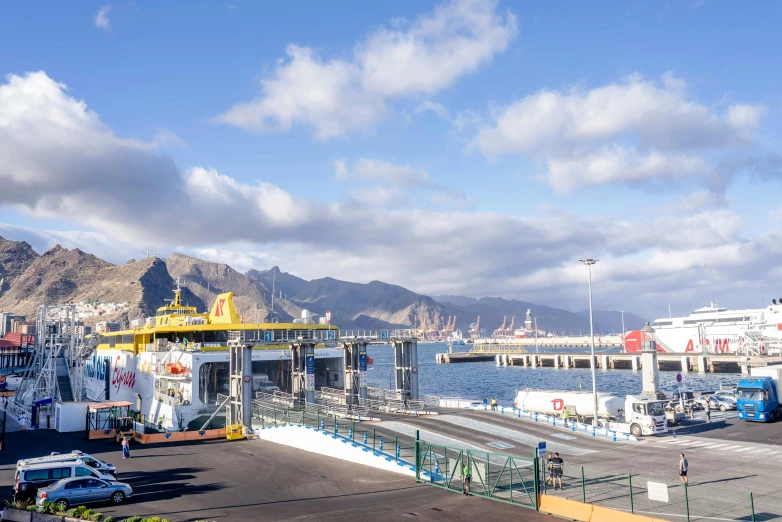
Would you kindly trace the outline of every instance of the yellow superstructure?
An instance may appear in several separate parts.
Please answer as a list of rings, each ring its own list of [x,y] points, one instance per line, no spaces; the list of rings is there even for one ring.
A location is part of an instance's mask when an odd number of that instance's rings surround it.
[[[288,348],[288,342],[299,338],[322,340],[335,339],[338,331],[336,327],[329,325],[290,323],[245,323],[239,313],[233,301],[233,292],[218,295],[209,313],[199,313],[195,307],[181,305],[181,290],[178,286],[175,292],[175,297],[171,304],[158,308],[154,318],[147,318],[143,326],[121,331],[103,333],[97,346],[97,350],[117,350],[132,351],[136,353],[153,349],[160,343],[180,343],[184,346],[202,351],[227,350],[228,332],[243,332],[244,339],[252,339],[256,341],[254,349],[281,349]]]

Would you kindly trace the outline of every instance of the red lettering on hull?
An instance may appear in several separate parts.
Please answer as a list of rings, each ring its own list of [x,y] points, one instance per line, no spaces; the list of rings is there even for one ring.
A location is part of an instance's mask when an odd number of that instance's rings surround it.
[[[133,388],[135,384],[135,372],[130,370],[125,370],[119,367],[121,356],[118,355],[115,361],[112,378],[112,386],[116,387],[115,391],[119,392],[123,385],[124,386],[129,389]]]

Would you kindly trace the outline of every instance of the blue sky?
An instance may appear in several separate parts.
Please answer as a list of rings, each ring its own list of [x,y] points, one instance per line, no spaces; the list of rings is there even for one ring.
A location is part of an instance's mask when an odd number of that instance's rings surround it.
[[[243,270],[274,265],[307,278],[331,276],[360,281],[381,279],[432,294],[503,295],[581,310],[583,273],[576,260],[584,254],[606,260],[595,269],[603,307],[667,311],[667,302],[684,310],[718,297],[729,306],[758,306],[779,280],[779,192],[780,36],[775,23],[782,9],[777,3],[678,2],[532,3],[455,0],[450,2],[226,3],[163,4],[152,2],[0,5],[0,73],[8,76],[0,82],[0,193],[0,236],[27,240],[41,251],[57,242],[121,262],[150,248],[165,254],[175,250],[223,261]]]

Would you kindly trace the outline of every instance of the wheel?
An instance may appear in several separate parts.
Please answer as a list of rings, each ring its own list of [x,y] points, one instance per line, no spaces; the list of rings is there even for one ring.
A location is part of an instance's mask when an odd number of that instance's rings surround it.
[[[54,504],[58,505],[62,510],[67,510],[69,507],[69,502],[68,500],[63,498],[64,499],[59,499],[54,501]]]
[[[633,424],[630,429],[631,429],[631,434],[636,437],[641,437],[642,433],[641,427],[637,424]]]
[[[720,411],[725,412],[727,409],[728,408],[724,405],[722,405],[719,407]]]
[[[121,504],[125,499],[125,494],[121,491],[117,491],[112,494],[111,501],[115,504]]]

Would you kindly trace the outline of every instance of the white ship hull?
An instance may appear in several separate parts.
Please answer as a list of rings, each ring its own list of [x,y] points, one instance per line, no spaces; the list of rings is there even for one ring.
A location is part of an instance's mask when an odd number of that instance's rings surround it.
[[[777,350],[782,342],[782,305],[774,304],[762,309],[729,310],[713,305],[699,309],[687,317],[663,318],[654,321],[653,326],[659,351],[679,353],[695,352],[714,353],[747,353],[750,344],[761,353],[765,350]],[[635,330],[627,333],[625,339],[625,350],[630,351],[641,351],[642,332]]]
[[[163,362],[168,352],[141,352],[136,354],[131,351],[109,350],[95,351],[85,366],[84,385],[87,399],[98,401],[127,401],[135,405],[134,409],[143,414],[146,425],[161,425],[166,429],[178,431],[184,428],[189,430],[200,429],[199,422],[204,422],[215,409],[217,393],[227,394],[229,351],[176,351],[164,362],[169,363],[181,363],[185,370],[180,376],[167,373]],[[342,376],[342,351],[337,349],[316,349],[315,354],[316,367],[315,386],[343,387]],[[285,368],[279,361],[291,361],[291,350],[253,350],[253,373],[271,373],[270,368]],[[271,376],[272,380],[280,376],[278,372]],[[262,367],[260,371],[255,371],[256,366]]]

